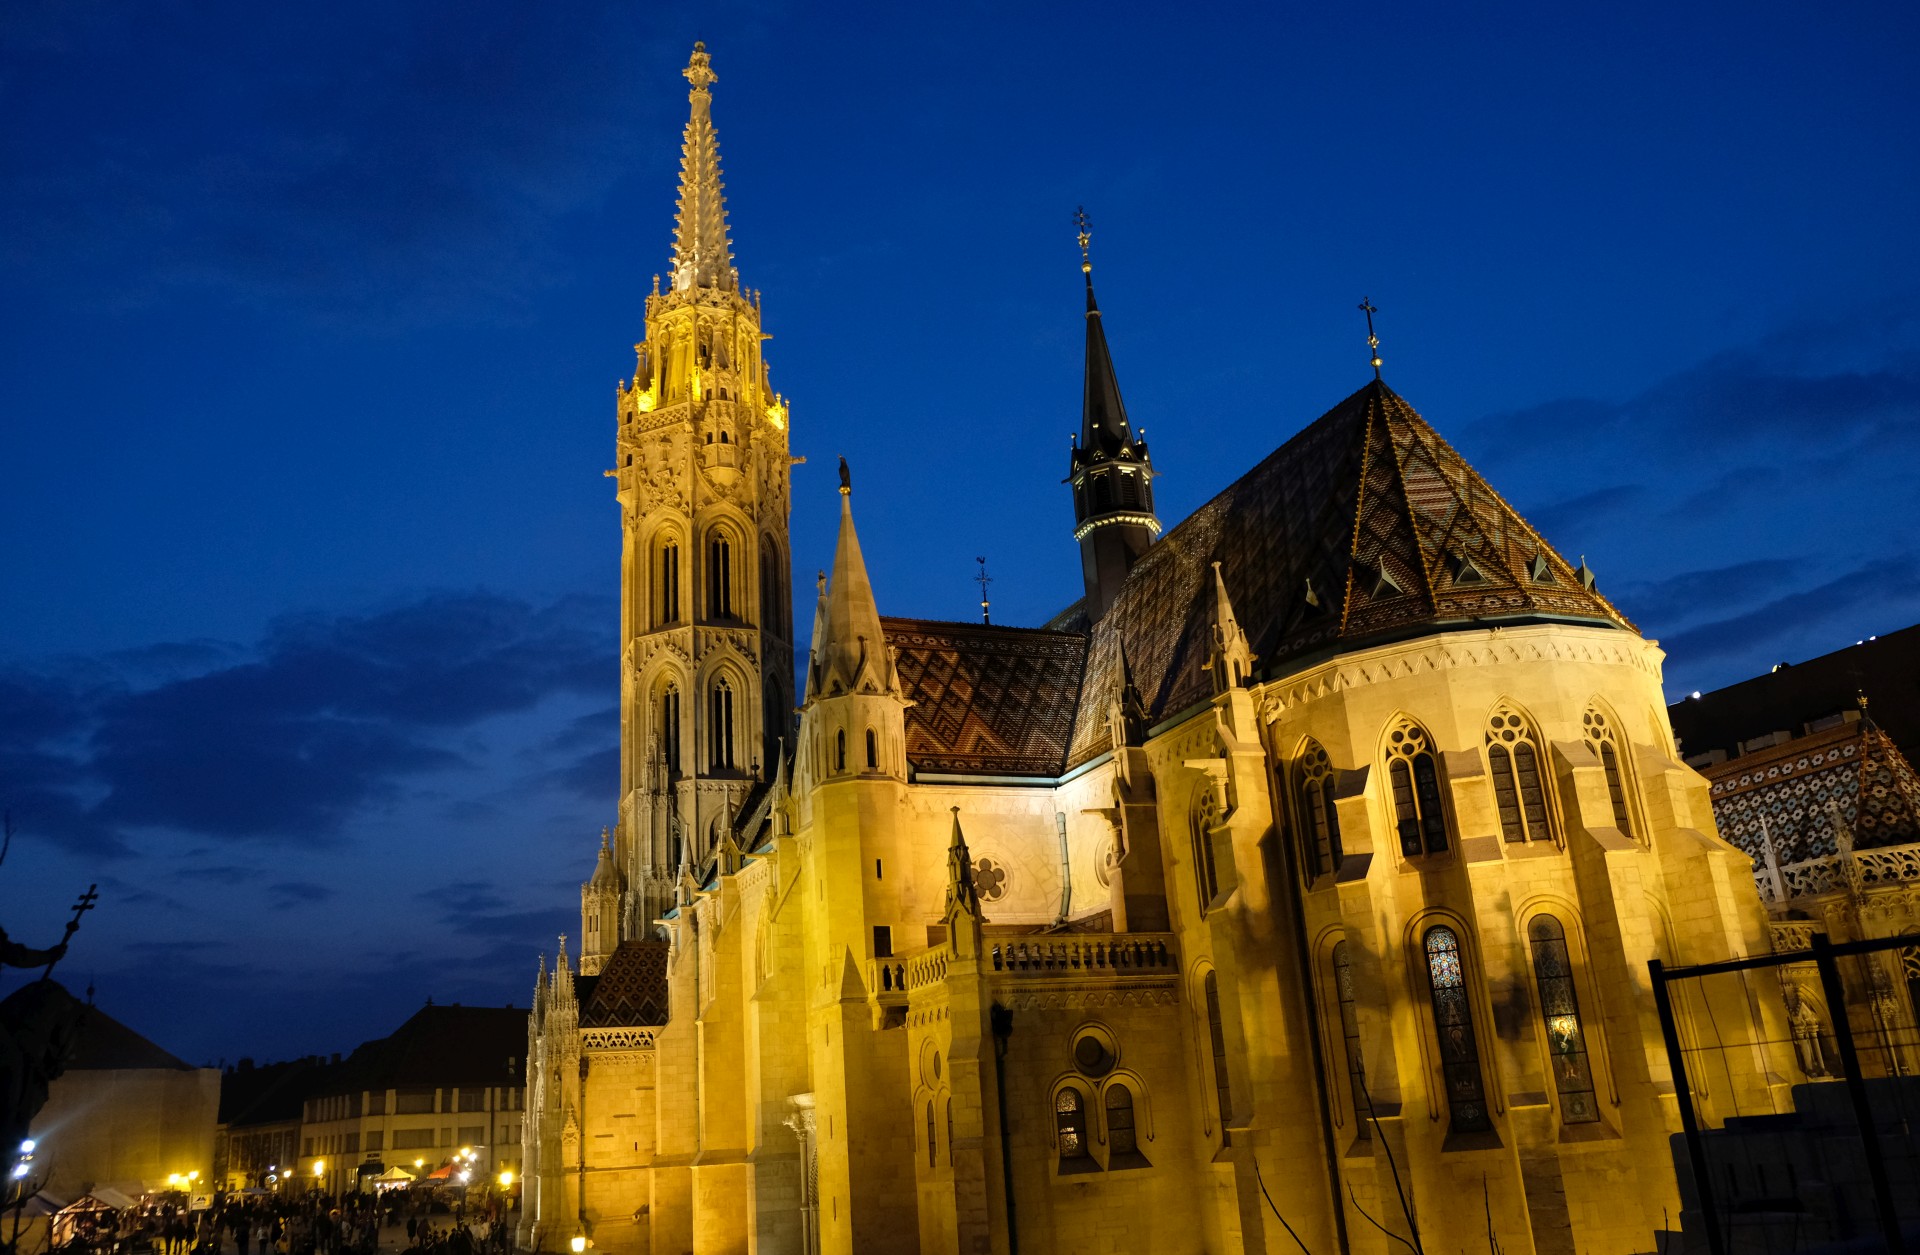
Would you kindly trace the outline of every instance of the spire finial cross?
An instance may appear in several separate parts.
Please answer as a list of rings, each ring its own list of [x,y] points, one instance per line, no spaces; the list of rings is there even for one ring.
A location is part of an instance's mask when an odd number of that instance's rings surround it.
[[[1373,315],[1378,312],[1378,308],[1372,305],[1369,299],[1364,297],[1358,308],[1366,315],[1368,334],[1368,343],[1370,351],[1370,361],[1377,382],[1381,377],[1382,360],[1379,354],[1379,340],[1374,328]]]
[[[1074,219],[1077,231],[1077,239],[1083,258],[1083,273],[1090,274],[1091,269],[1090,258],[1091,219],[1082,205],[1076,208]]]
[[[975,561],[979,564],[979,573],[972,579],[981,587],[981,597],[980,604],[982,615],[983,623],[990,625],[990,604],[987,587],[992,581],[992,577],[988,575],[984,556],[978,556]]]

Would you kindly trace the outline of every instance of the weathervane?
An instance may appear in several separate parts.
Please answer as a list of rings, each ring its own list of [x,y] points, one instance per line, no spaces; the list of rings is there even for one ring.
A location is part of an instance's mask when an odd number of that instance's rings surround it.
[[[987,586],[993,580],[987,573],[984,556],[976,558],[979,568],[979,573],[972,579],[981,586],[981,597],[980,604],[982,613],[983,623],[990,625],[989,602]]]
[[[1074,219],[1077,230],[1077,239],[1083,258],[1083,273],[1090,275],[1091,268],[1090,259],[1090,218],[1083,206],[1075,208]]]
[[[1381,377],[1382,360],[1379,354],[1379,340],[1373,326],[1373,314],[1378,312],[1377,307],[1372,306],[1368,298],[1364,297],[1358,308],[1366,314],[1369,346],[1372,366],[1377,382]]]

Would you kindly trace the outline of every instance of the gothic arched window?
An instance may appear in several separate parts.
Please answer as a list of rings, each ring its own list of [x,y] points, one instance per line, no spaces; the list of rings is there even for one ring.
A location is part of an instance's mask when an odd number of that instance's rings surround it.
[[[680,584],[680,549],[677,541],[669,539],[659,547],[655,576],[656,600],[656,626],[663,626],[677,621],[680,616],[679,598]]]
[[[1583,717],[1583,736],[1600,759],[1604,771],[1616,827],[1626,836],[1635,836],[1628,801],[1628,782],[1616,732],[1607,716],[1596,707],[1589,707]]]
[[[1199,787],[1190,813],[1189,828],[1199,905],[1203,915],[1218,893],[1217,870],[1211,829],[1218,821],[1220,806],[1211,780],[1205,780]]]
[[[1334,804],[1334,775],[1327,752],[1316,742],[1308,740],[1295,764],[1295,790],[1302,857],[1309,879],[1338,868],[1343,856],[1336,810]]]
[[[1556,917],[1544,914],[1534,917],[1528,928],[1538,994],[1550,1051],[1550,1065],[1561,1102],[1563,1123],[1590,1123],[1599,1119],[1593,1081],[1564,928]]]
[[[732,594],[731,543],[723,533],[716,531],[710,534],[708,543],[707,596],[707,615],[712,619],[731,617],[733,613]]]
[[[1061,1090],[1055,1100],[1056,1129],[1059,1159],[1063,1165],[1087,1158],[1089,1154],[1086,1133],[1086,1117],[1080,1092],[1069,1085]]]
[[[1371,1108],[1364,1076],[1364,1061],[1357,1017],[1357,1005],[1348,942],[1342,939],[1333,946],[1331,960],[1350,1085],[1350,1099],[1359,1137],[1370,1137]]]
[[[1491,1126],[1485,1101],[1469,994],[1459,939],[1450,927],[1438,924],[1425,932],[1424,945],[1443,1082],[1453,1132],[1487,1131]]]
[[[935,1167],[936,1162],[937,1144],[935,1138],[935,1118],[933,1101],[929,1100],[925,1108],[926,1143],[929,1168]]]
[[[1447,850],[1448,834],[1435,756],[1426,730],[1410,720],[1401,719],[1389,734],[1387,752],[1389,777],[1402,852],[1407,858]]]
[[[733,692],[725,678],[715,681],[710,692],[709,759],[711,766],[717,769],[729,769],[735,767],[734,736],[734,709]]]
[[[676,685],[669,683],[662,690],[658,705],[658,742],[662,760],[670,773],[678,773],[681,768],[680,742],[681,712],[680,692]]]
[[[760,581],[761,601],[759,621],[762,626],[784,639],[791,637],[788,622],[783,568],[778,547],[770,537],[763,537],[760,558]]]
[[[846,734],[844,730],[837,730],[836,734],[835,771],[846,771]]]
[[[1138,1147],[1133,1096],[1126,1085],[1116,1082],[1107,1086],[1104,1099],[1107,1134],[1110,1156],[1115,1157],[1138,1154]]]
[[[1541,769],[1538,736],[1523,716],[1503,705],[1490,716],[1487,735],[1489,763],[1503,837],[1510,842],[1555,839],[1547,790]]]
[[[1232,1112],[1226,1042],[1216,972],[1210,970],[1205,977],[1203,992],[1209,1032],[1213,1077],[1223,1146],[1227,1142],[1226,1123]]]
[[[866,767],[870,770],[877,770],[878,766],[877,734],[871,727],[865,730]]]

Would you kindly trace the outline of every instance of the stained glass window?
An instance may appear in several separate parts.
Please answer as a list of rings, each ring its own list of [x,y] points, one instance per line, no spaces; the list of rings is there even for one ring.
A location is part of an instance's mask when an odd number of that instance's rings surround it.
[[[1449,842],[1436,764],[1427,732],[1418,725],[1404,719],[1388,734],[1389,779],[1403,856],[1412,857],[1445,851]]]
[[[1564,928],[1554,916],[1540,914],[1530,924],[1528,929],[1534,961],[1535,975],[1549,1047],[1549,1063],[1560,1098],[1563,1123],[1595,1122],[1599,1116]]]
[[[1424,940],[1443,1081],[1453,1132],[1489,1131],[1491,1124],[1485,1101],[1471,1008],[1459,941],[1452,929],[1442,924],[1427,930]]]
[[[1085,1115],[1079,1090],[1069,1087],[1061,1090],[1056,1100],[1056,1125],[1059,1157],[1062,1162],[1084,1158],[1089,1153],[1086,1141]]]
[[[1133,1099],[1130,1090],[1123,1084],[1115,1083],[1108,1086],[1105,1095],[1105,1108],[1110,1155],[1116,1156],[1136,1154],[1138,1150]]]
[[[1308,741],[1296,765],[1296,795],[1298,803],[1303,861],[1310,879],[1337,868],[1343,856],[1334,797],[1333,770],[1327,753],[1317,742]]]
[[[1226,1140],[1225,1124],[1232,1112],[1232,1106],[1227,1063],[1227,1053],[1216,972],[1209,970],[1204,982],[1204,993],[1210,1038],[1214,1082],[1216,1090],[1217,1110],[1221,1123],[1223,1145]]]
[[[1509,842],[1553,839],[1545,785],[1540,772],[1536,737],[1530,725],[1517,713],[1503,707],[1490,716],[1488,732],[1488,755],[1502,833]]]
[[[1348,943],[1343,940],[1335,944],[1332,953],[1332,964],[1350,1083],[1350,1098],[1359,1137],[1371,1137],[1371,1111],[1364,1074],[1364,1061],[1357,1017],[1355,989]]]
[[[1586,739],[1599,756],[1605,774],[1616,828],[1628,836],[1635,835],[1628,803],[1625,773],[1618,748],[1618,738],[1607,717],[1598,708],[1588,708],[1583,718],[1583,730]]]
[[[1211,781],[1200,786],[1190,817],[1190,832],[1198,897],[1201,910],[1203,914],[1218,892],[1216,864],[1210,828],[1218,822],[1219,806]]]

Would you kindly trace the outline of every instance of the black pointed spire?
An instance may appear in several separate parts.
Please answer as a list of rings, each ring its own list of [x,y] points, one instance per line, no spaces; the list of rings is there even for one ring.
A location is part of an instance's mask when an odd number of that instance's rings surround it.
[[[1143,554],[1160,530],[1152,499],[1152,470],[1145,438],[1130,427],[1091,280],[1090,220],[1083,207],[1074,213],[1087,296],[1087,333],[1081,433],[1071,452],[1069,481],[1074,491],[1076,538],[1081,543],[1088,615],[1096,621],[1111,604],[1128,569]]]

